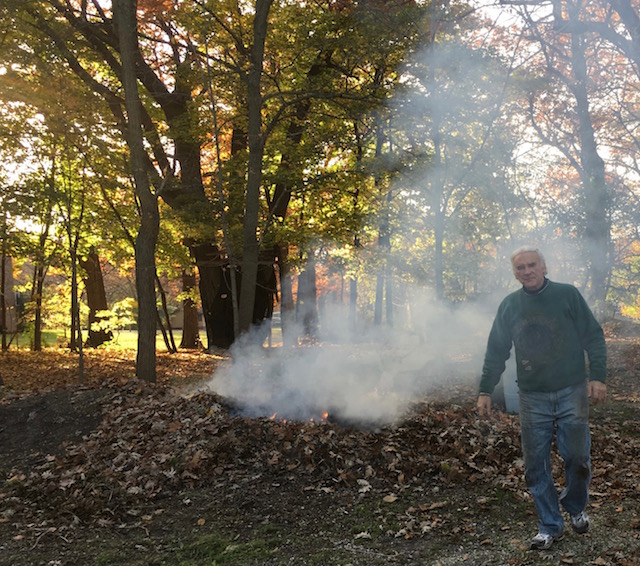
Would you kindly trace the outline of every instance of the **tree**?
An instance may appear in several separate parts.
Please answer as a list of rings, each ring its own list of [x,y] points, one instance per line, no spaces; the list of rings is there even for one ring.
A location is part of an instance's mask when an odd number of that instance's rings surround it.
[[[116,0],[114,4],[114,18],[118,33],[119,44],[122,61],[122,81],[125,92],[125,103],[128,121],[128,143],[131,153],[131,165],[141,209],[141,220],[136,242],[136,284],[139,308],[138,315],[138,343],[136,365],[136,376],[140,379],[155,382],[156,374],[156,320],[157,314],[155,298],[155,249],[159,228],[159,215],[156,195],[151,191],[148,175],[147,156],[143,144],[142,123],[137,85],[135,56],[138,52],[136,8],[137,4],[136,0]]]

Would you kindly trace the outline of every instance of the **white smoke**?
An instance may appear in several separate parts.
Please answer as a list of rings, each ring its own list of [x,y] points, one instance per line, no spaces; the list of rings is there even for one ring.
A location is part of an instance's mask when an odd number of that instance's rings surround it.
[[[447,306],[431,301],[413,302],[411,321],[404,320],[395,328],[377,328],[367,331],[363,329],[355,336],[345,328],[338,328],[339,315],[325,313],[325,319],[332,321],[332,336],[350,336],[350,340],[305,346],[268,348],[243,341],[232,348],[232,361],[217,370],[208,385],[211,389],[232,401],[242,414],[296,420],[319,419],[325,411],[340,421],[364,426],[390,424],[400,419],[412,403],[428,398],[430,390],[449,381],[466,379],[469,384],[479,377],[487,337],[495,310],[496,299],[490,298],[480,303]]]

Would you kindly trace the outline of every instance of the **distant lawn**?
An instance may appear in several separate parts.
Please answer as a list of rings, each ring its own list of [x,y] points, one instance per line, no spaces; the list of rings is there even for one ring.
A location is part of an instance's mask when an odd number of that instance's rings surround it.
[[[106,349],[124,349],[137,350],[137,330],[124,330],[122,331],[114,332],[114,336],[112,341],[106,343],[102,346]],[[69,334],[63,330],[48,329],[43,331],[42,336],[43,348],[62,347],[66,347],[69,339]],[[32,343],[32,335],[29,333],[21,333],[14,338],[10,348],[29,349]],[[156,346],[159,351],[166,351],[167,349],[161,332],[158,331],[156,337]],[[182,330],[174,330],[173,335],[176,347],[179,347],[182,337]],[[83,331],[83,339],[86,340],[87,334]],[[203,339],[202,332],[199,339]]]
[[[137,330],[123,330],[114,332],[113,339],[109,342],[105,343],[101,348],[112,349],[137,350]],[[44,348],[63,348],[67,347],[69,339],[69,332],[62,329],[45,329],[42,334],[42,342]],[[10,348],[26,349],[30,349],[33,340],[32,335],[28,332],[24,332],[15,337],[11,343]],[[282,345],[282,332],[279,325],[274,325],[271,336],[271,340],[265,339],[264,347],[278,347]],[[161,331],[159,329],[156,335],[156,348],[160,352],[167,350]],[[179,347],[182,337],[182,329],[173,330],[173,335],[176,347]],[[206,332],[201,328],[199,336],[202,343],[206,346]],[[87,332],[83,328],[83,341],[87,339]]]

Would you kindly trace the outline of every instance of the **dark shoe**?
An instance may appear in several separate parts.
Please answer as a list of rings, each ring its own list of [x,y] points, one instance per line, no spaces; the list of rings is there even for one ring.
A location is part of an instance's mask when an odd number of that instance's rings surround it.
[[[590,525],[590,521],[588,516],[584,510],[578,514],[571,516],[571,524],[574,531],[579,534],[583,534],[588,532]]]
[[[532,540],[530,544],[530,550],[544,550],[548,549],[552,546],[554,542],[562,539],[563,535],[554,536],[546,533],[541,533],[539,532]]]

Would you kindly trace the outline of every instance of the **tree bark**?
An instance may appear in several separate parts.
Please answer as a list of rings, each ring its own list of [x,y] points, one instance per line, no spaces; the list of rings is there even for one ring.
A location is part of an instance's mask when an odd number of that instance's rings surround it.
[[[309,338],[317,338],[318,324],[317,289],[315,265],[315,258],[312,249],[308,254],[306,265],[304,269],[300,274],[298,280],[298,290],[297,315],[298,321],[302,323],[304,335]]]
[[[97,251],[92,246],[86,258],[79,258],[79,263],[85,273],[83,280],[87,296],[87,301],[89,309],[89,327],[88,336],[86,344],[91,347],[97,347],[112,339],[113,335],[112,331],[106,328],[101,327],[101,323],[106,319],[103,315],[97,313],[108,310],[105,286],[100,263]]]
[[[32,285],[31,300],[34,306],[34,321],[33,342],[32,347],[34,351],[42,351],[42,300],[44,285],[44,280],[47,269],[45,262],[46,252],[45,248],[51,223],[52,206],[51,201],[48,205],[45,219],[45,223],[40,234],[36,260],[35,261],[34,273]]]
[[[197,306],[191,297],[191,293],[195,290],[196,284],[196,277],[194,273],[189,271],[184,270],[182,273],[182,290],[186,297],[182,300],[183,314],[183,320],[182,337],[180,345],[180,349],[197,349],[200,345],[198,322],[198,315]]]
[[[243,233],[242,285],[240,289],[239,312],[239,332],[248,332],[253,320],[259,255],[259,242],[257,236],[264,143],[262,131],[262,105],[261,82],[264,51],[268,22],[268,16],[273,0],[256,0],[255,8],[253,44],[250,68],[247,78],[248,134],[249,154]]]
[[[349,326],[355,337],[357,328],[357,308],[358,290],[357,279],[353,277],[349,279]]]
[[[0,330],[2,334],[2,351],[8,350],[7,335],[8,330],[7,325],[7,306],[6,295],[7,279],[6,275],[7,265],[7,250],[6,239],[7,235],[6,224],[7,217],[5,212],[3,219],[2,242],[0,269]]]
[[[606,183],[604,162],[598,152],[594,129],[589,108],[589,99],[587,89],[587,67],[581,35],[571,34],[572,67],[576,81],[573,90],[576,101],[576,109],[578,117],[578,130],[580,142],[581,178],[584,193],[582,200],[585,216],[582,245],[586,248],[585,252],[589,262],[591,285],[588,297],[598,314],[603,313],[607,290],[607,284],[610,268],[609,262],[611,233],[609,214],[610,208],[610,200]]]
[[[295,307],[293,298],[292,279],[288,259],[288,244],[281,242],[277,248],[277,253],[280,287],[280,305],[281,322],[283,346],[291,346],[296,344],[297,340],[294,330],[295,319]]]
[[[136,10],[137,0],[114,0],[114,22],[117,26],[122,67],[122,81],[125,92],[125,102],[128,120],[128,143],[131,155],[131,162],[137,195],[141,209],[141,224],[135,241],[136,275],[136,286],[138,298],[138,341],[136,367],[136,376],[141,380],[156,382],[156,322],[157,312],[155,296],[155,251],[159,230],[159,215],[157,198],[151,191],[147,171],[147,156],[143,144],[143,137],[141,128],[140,103],[137,87],[135,56],[138,52]]]

